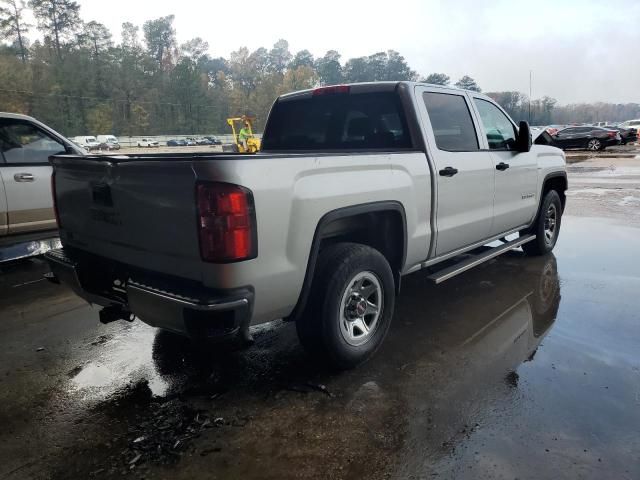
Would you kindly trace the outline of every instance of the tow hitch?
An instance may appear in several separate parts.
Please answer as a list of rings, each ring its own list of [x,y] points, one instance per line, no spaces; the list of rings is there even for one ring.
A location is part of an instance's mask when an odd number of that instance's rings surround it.
[[[121,306],[115,305],[110,305],[100,310],[99,315],[99,319],[101,323],[106,324],[119,320],[125,320],[131,322],[135,319],[135,315],[131,312],[125,309]]]

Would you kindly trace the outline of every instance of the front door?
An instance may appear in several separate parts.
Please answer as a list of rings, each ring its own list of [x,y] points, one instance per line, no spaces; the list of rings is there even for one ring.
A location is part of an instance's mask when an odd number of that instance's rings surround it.
[[[502,110],[495,104],[483,98],[474,97],[474,105],[479,116],[482,129],[494,163],[495,177],[494,219],[491,231],[492,237],[530,223],[537,210],[537,186],[538,182],[537,159],[535,151],[523,152],[515,151],[517,132],[516,126]]]
[[[489,238],[493,214],[494,178],[494,163],[490,153],[480,149],[479,136],[471,112],[469,96],[458,90],[442,88],[416,87],[419,106],[425,123],[424,128],[426,136],[428,153],[435,165],[437,197],[436,210],[436,256],[442,255]]]
[[[6,196],[8,215],[8,234],[40,230],[56,229],[56,225],[51,196],[51,167],[48,162],[48,156],[65,152],[65,147],[58,141],[28,121],[13,119],[2,119],[0,123],[0,150],[2,154],[0,165]]]

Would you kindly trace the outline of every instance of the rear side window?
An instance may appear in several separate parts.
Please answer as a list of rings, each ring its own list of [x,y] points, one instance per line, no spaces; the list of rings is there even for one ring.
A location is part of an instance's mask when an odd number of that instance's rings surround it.
[[[517,132],[514,126],[508,118],[501,110],[491,103],[483,99],[473,98],[478,109],[485,132],[487,137],[489,148],[493,150],[511,150],[515,149]]]
[[[263,138],[262,150],[294,151],[313,150],[369,150],[373,149],[392,150],[413,148],[403,110],[398,95],[392,92],[326,95],[279,101],[273,106]]]
[[[34,164],[47,164],[49,156],[59,154],[65,152],[65,146],[56,140],[34,126],[26,122],[18,121],[10,121],[0,122],[0,148],[7,164],[19,164],[23,163]]]
[[[477,135],[470,112],[464,97],[460,95],[429,92],[425,92],[423,96],[435,138],[437,149],[451,151],[475,151],[479,150]]]
[[[565,134],[575,134],[586,133],[590,132],[596,128],[593,127],[571,127],[559,131],[558,133]]]

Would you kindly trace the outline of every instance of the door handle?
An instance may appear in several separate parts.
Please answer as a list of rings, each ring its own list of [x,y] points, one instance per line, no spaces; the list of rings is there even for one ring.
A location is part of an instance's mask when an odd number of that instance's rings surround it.
[[[502,162],[500,162],[495,168],[500,171],[503,171],[509,168],[510,166],[509,164]]]
[[[18,173],[14,175],[14,180],[17,182],[33,182],[35,179],[34,175],[30,173]]]
[[[458,173],[458,169],[453,168],[453,167],[448,166],[438,172],[440,176],[451,177]]]

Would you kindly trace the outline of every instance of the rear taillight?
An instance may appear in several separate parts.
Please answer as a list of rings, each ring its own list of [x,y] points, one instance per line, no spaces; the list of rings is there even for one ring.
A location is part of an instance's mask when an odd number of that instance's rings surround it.
[[[55,169],[52,173],[51,178],[51,190],[52,200],[54,212],[56,223],[58,228],[61,228],[61,224],[60,219],[57,202],[56,188],[55,181],[55,174],[56,176]]]
[[[198,225],[201,257],[204,261],[218,263],[234,262],[251,259],[257,257],[257,229],[253,196],[250,190],[237,185],[215,182],[203,182],[196,185],[196,196],[198,211]]]
[[[350,85],[335,85],[333,86],[329,86],[317,88],[312,91],[312,96],[316,96],[332,94],[342,94],[349,93],[350,89]]]

